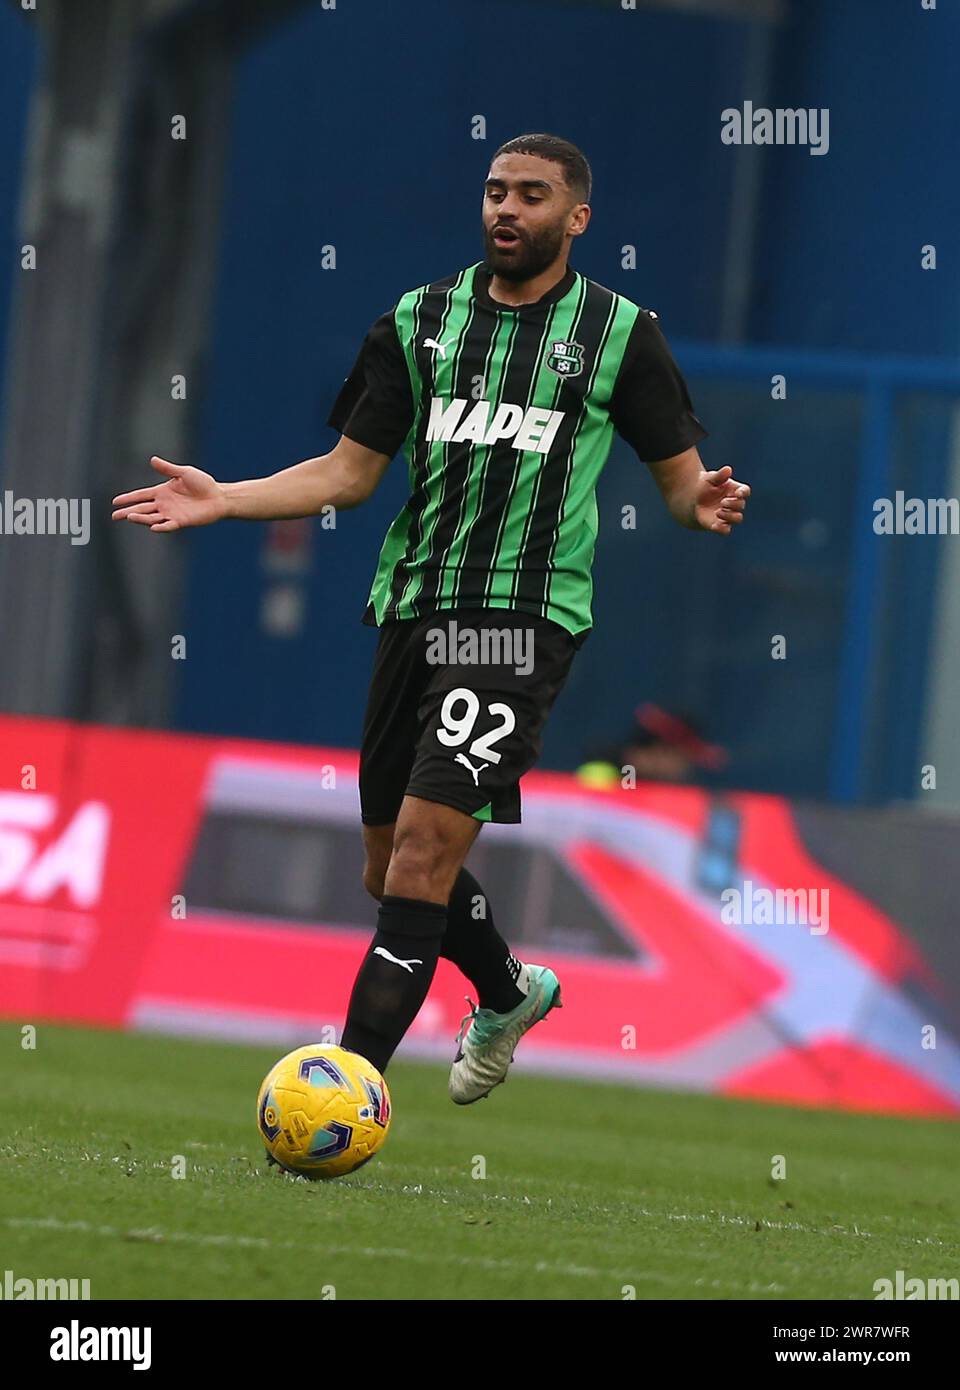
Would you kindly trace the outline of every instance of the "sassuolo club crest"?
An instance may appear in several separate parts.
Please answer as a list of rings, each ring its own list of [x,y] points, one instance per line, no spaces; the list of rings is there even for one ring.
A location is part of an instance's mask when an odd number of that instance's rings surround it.
[[[578,375],[582,372],[584,347],[576,342],[561,340],[554,340],[550,346],[550,352],[547,358],[547,365],[550,370],[563,377],[569,377]]]

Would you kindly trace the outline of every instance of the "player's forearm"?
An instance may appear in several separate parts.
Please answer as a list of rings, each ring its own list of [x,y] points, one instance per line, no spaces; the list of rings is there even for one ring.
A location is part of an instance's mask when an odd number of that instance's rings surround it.
[[[657,480],[661,493],[672,517],[681,525],[689,529],[699,529],[696,513],[697,497],[704,471],[699,463],[692,463],[681,471],[667,479]]]
[[[657,461],[647,463],[648,467],[671,514],[678,523],[689,529],[701,529],[697,516],[699,495],[706,472],[696,446],[677,454]]]
[[[255,520],[293,519],[319,514],[327,505],[343,510],[358,505],[366,496],[358,491],[355,478],[332,453],[303,461],[268,477],[222,484],[228,518]]]

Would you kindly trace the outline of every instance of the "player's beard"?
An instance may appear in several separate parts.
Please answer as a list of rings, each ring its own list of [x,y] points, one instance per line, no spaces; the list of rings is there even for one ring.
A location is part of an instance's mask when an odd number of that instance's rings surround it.
[[[563,221],[542,228],[538,233],[522,233],[513,228],[519,239],[515,250],[506,253],[497,247],[493,240],[492,229],[483,226],[484,245],[487,264],[494,273],[503,280],[519,283],[532,279],[550,267],[562,253],[565,236]]]

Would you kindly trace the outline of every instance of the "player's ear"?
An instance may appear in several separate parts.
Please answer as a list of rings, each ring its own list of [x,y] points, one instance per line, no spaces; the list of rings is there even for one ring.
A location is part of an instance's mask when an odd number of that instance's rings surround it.
[[[578,236],[584,233],[589,223],[591,216],[591,207],[584,202],[575,206],[571,212],[569,230],[571,235]]]

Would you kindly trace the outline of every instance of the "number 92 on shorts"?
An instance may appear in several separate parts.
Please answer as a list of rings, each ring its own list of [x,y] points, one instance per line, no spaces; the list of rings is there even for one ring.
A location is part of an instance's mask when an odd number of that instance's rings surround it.
[[[554,621],[514,610],[441,610],[422,618],[388,621],[381,626],[365,716],[360,761],[361,818],[366,825],[392,824],[405,794],[448,805],[485,822],[514,823],[521,821],[519,780],[539,758],[545,721],[567,678],[579,641]]]

